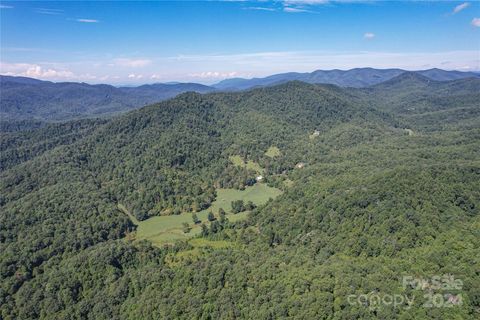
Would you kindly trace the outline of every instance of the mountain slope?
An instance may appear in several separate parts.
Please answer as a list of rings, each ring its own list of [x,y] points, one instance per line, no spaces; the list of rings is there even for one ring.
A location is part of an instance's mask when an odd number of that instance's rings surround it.
[[[422,129],[430,128],[437,130],[441,127],[447,128],[458,125],[469,126],[474,126],[480,116],[480,107],[478,103],[480,99],[480,78],[466,78],[448,81],[435,81],[416,73],[405,73],[392,79],[361,91],[367,94],[371,104],[375,104],[380,109],[395,113],[412,125]]]
[[[212,190],[205,196],[205,186],[199,190],[183,190],[183,184],[187,182],[192,186],[206,183],[213,185],[212,179],[218,179],[230,154],[249,155],[258,158],[271,144],[294,148],[298,141],[316,129],[324,131],[338,123],[373,120],[387,127],[394,120],[371,108],[353,105],[346,96],[328,87],[316,86],[298,82],[293,82],[275,87],[255,90],[246,93],[201,95],[192,93],[182,94],[176,99],[148,107],[112,121],[101,127],[83,141],[81,145],[74,144],[65,152],[72,155],[72,162],[84,169],[90,171],[99,179],[114,187],[128,182],[131,186],[117,194],[118,198],[129,202],[133,213],[141,219],[149,215],[159,214],[167,209],[198,207],[203,207],[211,202]],[[171,178],[183,179],[183,183],[174,187],[154,174]],[[143,189],[142,194],[131,193],[136,189]],[[202,193],[203,197],[197,197],[194,193]],[[53,164],[60,160],[52,157]],[[58,154],[60,158],[64,159],[64,154]],[[148,196],[151,200],[142,200]],[[296,163],[290,163],[291,168]],[[173,187],[175,192],[169,191]]]
[[[0,115],[3,121],[33,120],[59,121],[90,117],[103,117],[127,111],[159,101],[173,97],[178,94],[188,91],[207,92],[214,90],[210,87],[197,84],[161,84],[147,85],[134,88],[127,87],[119,88],[108,85],[91,85],[84,83],[56,83],[28,78],[1,76],[0,81],[1,98],[0,103]]]
[[[455,104],[476,93],[476,84],[463,79],[450,83],[451,92],[424,77],[406,74],[382,87],[357,90],[295,82],[237,93],[182,94],[173,99],[143,108],[92,126],[84,123],[77,139],[64,139],[76,126],[55,125],[24,133],[9,133],[7,150],[13,150],[11,160],[0,175],[0,313],[3,318],[178,319],[222,318],[261,319],[303,318],[308,319],[407,319],[478,318],[480,305],[478,272],[479,180],[480,121],[476,118],[469,128],[459,125],[446,130],[438,125],[410,136],[405,129],[407,119],[387,108],[409,88],[418,88],[415,94],[428,98],[444,92],[444,98],[456,92]],[[212,202],[218,188],[241,187],[255,182],[255,171],[237,167],[228,159],[234,155],[263,167],[264,182],[283,189],[282,195],[253,210],[244,222],[217,221],[205,226],[198,239],[157,248],[146,242],[133,241],[136,226],[116,207],[120,203],[138,218],[202,210]],[[464,286],[459,290],[416,289],[402,284],[402,276],[430,277],[449,275],[461,280]],[[369,306],[349,300],[349,296],[414,296],[414,305],[381,304],[376,298],[368,299]],[[27,146],[44,142],[54,145],[19,161],[18,154]],[[425,309],[425,294],[439,294],[450,307]],[[273,158],[264,153],[274,145],[280,152]],[[451,296],[461,296],[462,304],[452,304]]]
[[[62,121],[80,118],[97,117],[106,117],[119,113],[139,108],[146,105],[173,97],[181,93],[189,91],[204,93],[215,91],[236,91],[259,87],[271,86],[291,81],[300,81],[315,84],[321,83],[337,85],[343,87],[365,87],[381,83],[406,72],[400,69],[386,69],[358,68],[345,71],[339,70],[318,70],[311,73],[297,73],[293,72],[274,75],[264,78],[243,79],[237,78],[224,80],[210,87],[194,83],[178,83],[143,85],[138,87],[115,87],[108,85],[90,85],[83,83],[56,83],[21,77],[0,76],[0,88],[1,92],[0,107],[0,116],[3,122],[8,121],[11,128],[13,121]],[[469,72],[451,71],[436,69],[429,69],[415,72],[433,80],[444,81],[462,79],[470,77],[479,78],[478,74]]]
[[[207,93],[213,91],[213,88],[205,85],[194,83],[181,83],[165,84],[159,83],[157,84],[143,85],[136,87],[120,87],[119,89],[122,91],[139,98],[145,99],[145,101],[155,99],[159,101],[171,98],[181,93],[187,92],[192,91],[190,92]]]
[[[424,71],[419,71],[420,74],[429,78],[433,80],[440,81],[445,81],[462,79],[466,78],[475,77],[477,78],[480,77],[479,73],[469,72],[463,72],[454,70],[448,71],[436,68],[432,68],[434,69],[422,70]]]

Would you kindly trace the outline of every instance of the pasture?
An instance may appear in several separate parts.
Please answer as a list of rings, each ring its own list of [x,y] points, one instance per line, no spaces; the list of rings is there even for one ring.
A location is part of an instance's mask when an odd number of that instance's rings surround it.
[[[119,204],[119,209],[126,213],[138,227],[135,236],[136,241],[145,239],[158,246],[180,240],[185,240],[201,233],[201,223],[209,224],[207,217],[209,212],[212,211],[218,219],[218,211],[221,207],[226,211],[228,219],[232,222],[238,221],[246,218],[249,212],[243,212],[236,214],[232,214],[231,202],[235,200],[251,201],[258,206],[267,202],[269,198],[274,198],[281,194],[281,190],[258,183],[254,185],[244,189],[246,190],[226,189],[217,189],[217,197],[210,208],[196,213],[197,217],[202,222],[195,225],[192,219],[192,213],[183,213],[178,215],[160,216],[153,217],[143,221],[139,221],[126,211],[125,207]],[[183,233],[182,226],[183,223],[188,223],[191,228],[190,233]]]

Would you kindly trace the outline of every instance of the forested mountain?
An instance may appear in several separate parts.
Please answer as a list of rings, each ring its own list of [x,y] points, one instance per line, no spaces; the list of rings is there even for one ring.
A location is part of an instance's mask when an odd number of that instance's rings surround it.
[[[202,93],[213,91],[213,88],[195,83],[163,84],[144,85],[137,87],[122,87],[118,88],[110,85],[91,85],[84,83],[76,83],[72,82],[56,83],[21,77],[0,76],[0,118],[4,121],[34,120],[49,121],[60,121],[90,117],[102,117],[127,111],[156,102],[170,98],[187,91],[194,91]]]
[[[371,98],[370,103],[375,104],[380,108],[396,114],[407,123],[421,126],[422,130],[436,130],[460,125],[461,126],[475,127],[480,119],[480,110],[479,106],[480,96],[480,78],[468,78],[451,81],[435,81],[416,73],[405,73],[395,78],[364,90]]]
[[[370,319],[477,319],[480,315],[479,245],[480,207],[480,124],[478,98],[479,78],[437,82],[416,73],[404,73],[380,85],[359,89],[294,82],[242,92],[200,94],[191,92],[106,120],[84,120],[50,125],[36,129],[1,133],[0,214],[0,317],[4,319]],[[283,194],[252,210],[245,221],[231,222],[223,218],[204,226],[198,237],[208,245],[198,248],[186,240],[155,247],[149,241],[133,241],[137,220],[209,209],[220,187],[240,189],[255,183],[265,183],[283,190]],[[463,281],[460,289],[402,286],[403,276],[430,278],[437,275],[454,277]],[[255,182],[258,173],[250,167],[238,167],[230,160],[233,155],[262,167],[262,181]],[[413,303],[387,304],[369,298],[373,296],[409,296]],[[430,296],[441,294],[441,307],[424,307]],[[369,295],[362,303],[352,303],[351,296]],[[279,151],[273,156],[265,152],[273,147]],[[117,207],[122,203],[133,218]]]
[[[56,83],[23,77],[0,76],[0,111],[1,127],[25,127],[28,121],[63,121],[86,118],[106,117],[131,110],[170,98],[182,93],[191,91],[201,93],[206,93],[216,91],[236,91],[259,87],[271,86],[295,80],[315,84],[332,84],[344,87],[365,87],[381,83],[402,74],[406,70],[396,69],[386,69],[358,68],[345,71],[339,70],[318,70],[311,73],[287,73],[274,75],[264,78],[243,79],[239,78],[227,79],[211,86],[194,83],[162,83],[146,85],[135,87],[116,87],[109,85],[92,85],[72,82]],[[443,81],[462,79],[471,77],[480,78],[479,74],[470,72],[448,71],[437,69],[431,69],[415,72],[432,80]]]
[[[241,78],[227,79],[213,85],[215,88],[225,90],[243,90],[255,87],[273,85],[295,80],[311,83],[324,83],[333,84],[344,87],[364,87],[374,85],[391,79],[407,71],[400,69],[384,69],[362,68],[356,68],[349,70],[319,70],[309,73],[297,73],[293,72],[278,74],[262,78],[245,79]],[[442,81],[453,80],[471,77],[480,77],[479,74],[470,72],[448,71],[434,68],[426,70],[416,71],[419,74],[427,77],[433,80]]]

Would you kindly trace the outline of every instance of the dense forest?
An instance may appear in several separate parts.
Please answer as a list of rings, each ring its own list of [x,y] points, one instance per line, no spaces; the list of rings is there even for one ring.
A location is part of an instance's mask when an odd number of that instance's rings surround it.
[[[480,187],[480,79],[473,78],[438,82],[414,73],[408,73],[368,88],[344,88],[293,81],[276,86],[232,93],[189,93],[107,120],[85,120],[4,130],[1,134],[0,195],[0,319],[444,319],[478,319],[480,315]],[[219,188],[241,189],[255,182],[256,170],[231,163],[232,155],[263,167],[263,182],[284,191],[280,196],[252,209],[246,220],[231,223],[227,216],[204,226],[200,238],[213,245],[195,249],[187,240],[160,246],[128,237],[137,227],[117,206],[120,202],[140,221],[159,215],[192,214],[211,207]],[[403,277],[430,278],[438,276],[461,280],[461,288],[412,287],[403,285]],[[395,296],[413,299],[396,305],[373,298]],[[265,153],[273,146],[280,151],[273,157]],[[242,203],[234,203],[235,210],[242,211]]]

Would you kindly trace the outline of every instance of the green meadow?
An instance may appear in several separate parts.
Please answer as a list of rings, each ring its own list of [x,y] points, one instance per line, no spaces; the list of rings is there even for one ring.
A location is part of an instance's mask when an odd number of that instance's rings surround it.
[[[190,262],[197,260],[201,256],[207,252],[211,250],[228,249],[238,249],[238,244],[235,244],[229,241],[221,240],[210,240],[203,238],[194,238],[187,241],[192,247],[192,249],[184,250],[177,252],[173,253],[169,253],[165,259],[165,261],[170,267],[174,267]]]
[[[124,212],[129,216],[133,223],[137,225],[137,230],[135,236],[136,241],[145,239],[151,242],[155,245],[160,245],[190,238],[200,233],[202,223],[209,223],[207,217],[211,210],[217,218],[220,207],[226,211],[229,221],[234,222],[247,218],[248,212],[243,212],[236,214],[232,214],[231,202],[236,200],[251,201],[258,206],[267,202],[269,198],[274,198],[281,194],[280,190],[276,188],[270,187],[265,184],[258,183],[254,185],[244,189],[246,190],[226,189],[217,189],[217,197],[210,208],[196,213],[201,223],[194,225],[192,218],[192,213],[183,213],[179,215],[159,216],[153,217],[143,221],[139,221],[133,217],[123,205],[119,204],[119,209]],[[190,233],[183,233],[182,226],[183,223],[188,223],[191,228]]]
[[[265,153],[265,155],[271,158],[273,158],[281,155],[281,152],[279,148],[275,146],[271,146]]]

